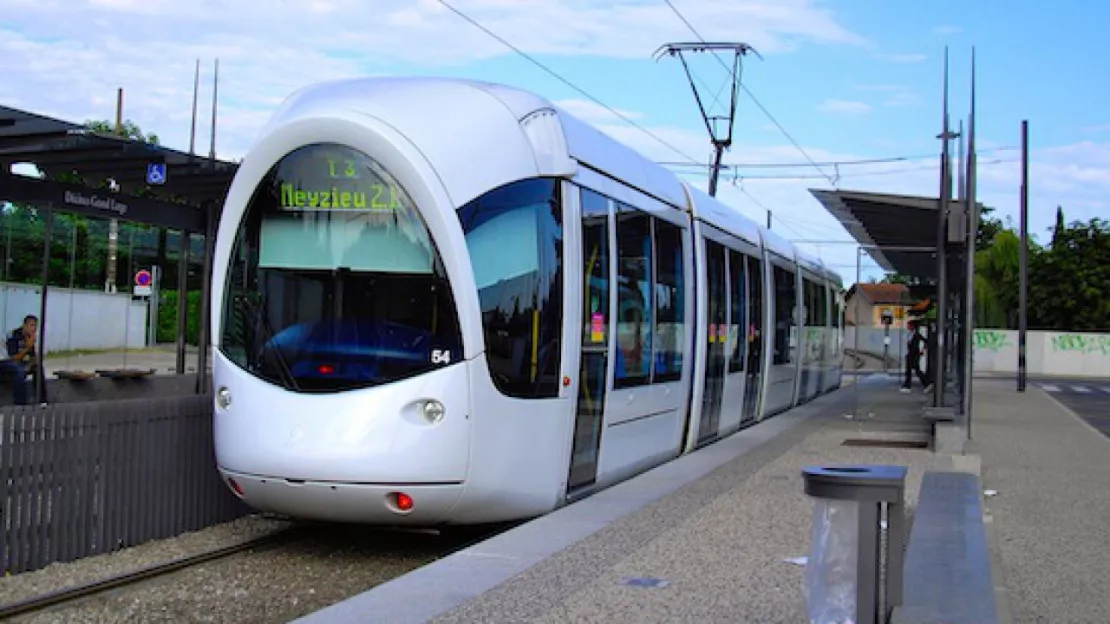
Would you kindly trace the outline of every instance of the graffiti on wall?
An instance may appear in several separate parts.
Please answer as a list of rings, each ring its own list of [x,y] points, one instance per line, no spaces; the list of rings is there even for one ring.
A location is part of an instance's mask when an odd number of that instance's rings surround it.
[[[1100,334],[1065,333],[1051,336],[1050,342],[1052,349],[1056,352],[1088,354],[1093,353],[1103,355],[1110,355],[1110,335]]]
[[[1016,346],[1011,340],[1008,331],[987,329],[987,330],[974,330],[974,342],[973,346],[975,350],[983,350],[997,353],[1004,348]]]

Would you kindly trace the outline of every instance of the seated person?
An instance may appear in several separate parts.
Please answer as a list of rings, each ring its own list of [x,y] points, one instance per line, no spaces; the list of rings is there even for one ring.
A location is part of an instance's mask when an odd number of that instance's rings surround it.
[[[13,386],[13,400],[16,405],[28,405],[32,388],[27,379],[28,372],[35,374],[40,373],[35,347],[38,318],[33,315],[27,315],[22,325],[11,332],[7,338],[7,350],[9,358],[0,362],[0,370],[11,378]]]

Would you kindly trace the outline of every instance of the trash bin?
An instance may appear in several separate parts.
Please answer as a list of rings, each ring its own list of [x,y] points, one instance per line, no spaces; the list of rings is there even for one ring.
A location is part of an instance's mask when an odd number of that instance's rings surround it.
[[[805,493],[817,499],[815,505],[810,550],[805,573],[805,591],[809,620],[813,624],[886,624],[892,609],[901,602],[904,543],[904,489],[907,467],[892,465],[836,465],[803,467]],[[884,519],[887,530],[886,562],[880,559],[881,530]],[[880,572],[885,569],[885,581],[880,588]]]

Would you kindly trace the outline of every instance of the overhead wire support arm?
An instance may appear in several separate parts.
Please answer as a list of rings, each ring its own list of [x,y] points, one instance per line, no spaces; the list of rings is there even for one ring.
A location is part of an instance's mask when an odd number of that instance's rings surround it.
[[[656,61],[665,56],[678,57],[682,64],[715,150],[709,184],[709,195],[715,196],[717,188],[720,169],[724,150],[731,148],[737,101],[742,75],[741,59],[744,55],[753,54],[762,60],[761,55],[750,45],[740,42],[708,42],[701,41],[668,43],[660,47],[653,55]],[[731,86],[730,102],[727,115],[712,115],[707,109],[696,86],[693,74],[682,52],[694,53],[709,52],[715,55],[718,50],[731,50],[734,56],[730,74]],[[722,121],[726,127],[722,137],[718,127]]]

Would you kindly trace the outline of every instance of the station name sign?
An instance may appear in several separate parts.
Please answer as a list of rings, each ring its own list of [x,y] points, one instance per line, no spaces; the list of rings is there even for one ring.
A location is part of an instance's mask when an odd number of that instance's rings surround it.
[[[64,193],[64,202],[69,205],[80,206],[108,212],[112,212],[122,216],[128,212],[128,205],[110,196],[104,197],[97,195],[87,195],[76,191],[66,190]]]

